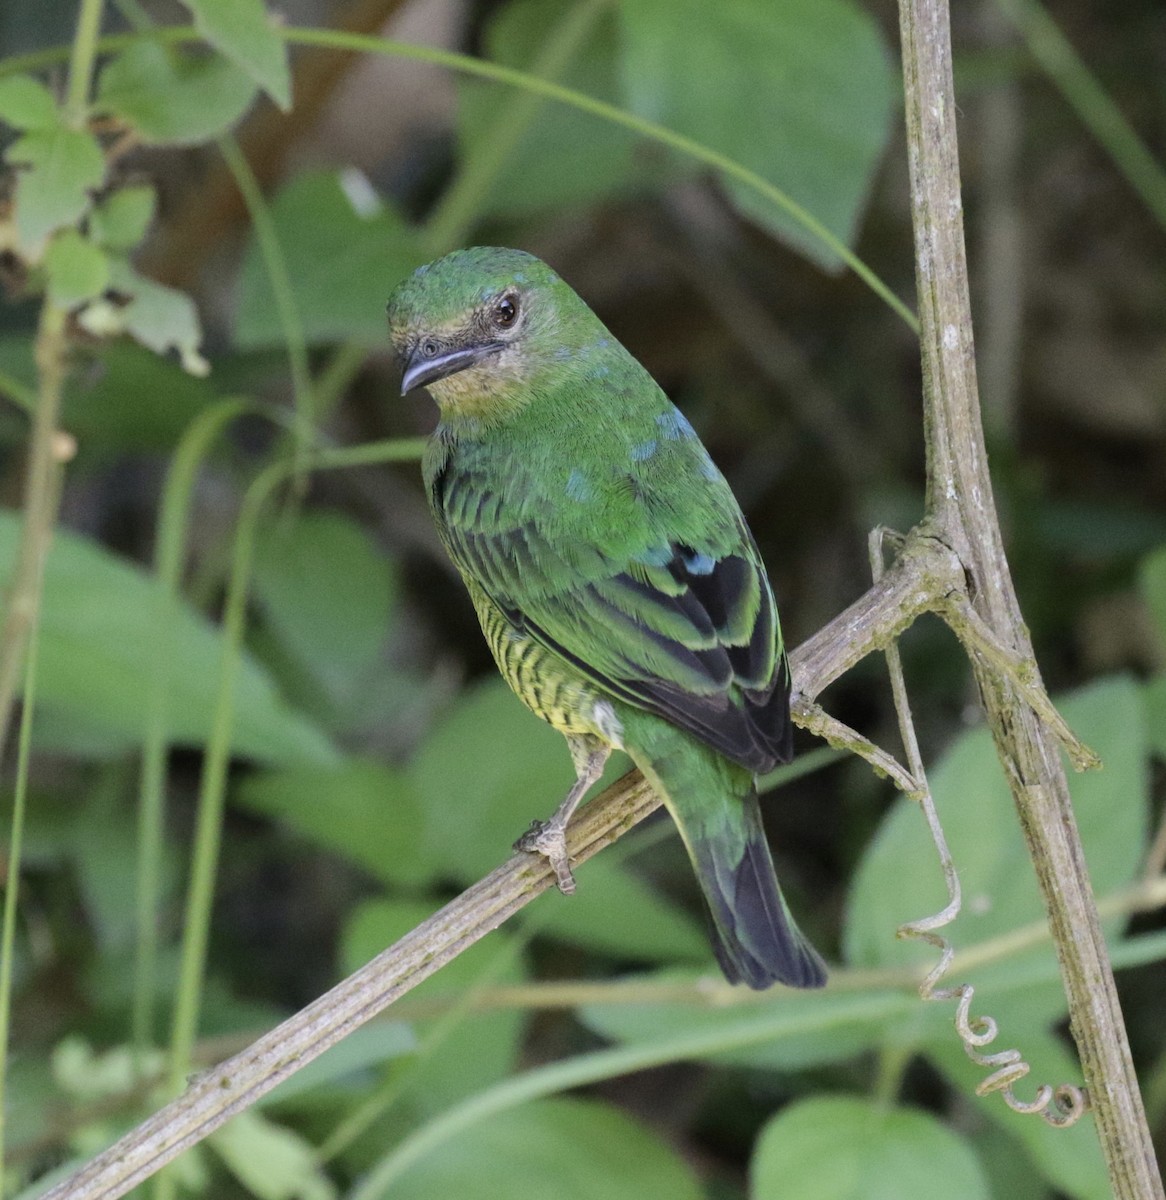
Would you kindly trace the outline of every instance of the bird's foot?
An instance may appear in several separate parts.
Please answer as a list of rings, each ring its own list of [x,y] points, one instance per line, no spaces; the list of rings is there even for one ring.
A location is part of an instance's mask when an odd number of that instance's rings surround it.
[[[565,895],[573,894],[576,889],[576,883],[570,868],[570,862],[566,846],[565,827],[553,819],[546,821],[533,821],[529,830],[514,843],[514,849],[541,855],[547,859],[555,875],[558,888]]]

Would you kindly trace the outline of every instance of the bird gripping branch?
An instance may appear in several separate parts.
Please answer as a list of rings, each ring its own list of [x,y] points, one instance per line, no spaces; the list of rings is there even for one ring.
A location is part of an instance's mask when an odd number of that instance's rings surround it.
[[[772,591],[757,548],[731,490],[684,416],[568,285],[540,260],[516,249],[477,248],[455,252],[418,270],[399,285],[389,304],[390,332],[403,364],[402,393],[424,385],[439,405],[441,420],[425,452],[423,479],[441,538],[465,583],[502,676],[525,704],[566,736],[578,779],[551,820],[535,824],[517,846],[548,856],[563,892],[574,890],[565,844],[565,826],[615,748],[625,750],[660,795],[680,830],[708,906],[716,955],[727,979],[761,989],[774,982],[812,988],[826,981],[823,963],[796,926],[781,894],[761,822],[754,777],[791,758],[790,675]]]

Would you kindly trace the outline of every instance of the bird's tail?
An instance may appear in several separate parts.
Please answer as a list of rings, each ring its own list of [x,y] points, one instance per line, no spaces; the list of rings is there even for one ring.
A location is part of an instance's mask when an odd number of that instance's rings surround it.
[[[708,907],[716,956],[727,978],[761,990],[778,981],[791,987],[814,988],[826,983],[825,964],[795,924],[782,895],[764,833],[754,780],[748,771],[668,727],[667,735],[648,738],[653,753],[643,754],[629,745],[627,751],[663,798],[685,842]]]

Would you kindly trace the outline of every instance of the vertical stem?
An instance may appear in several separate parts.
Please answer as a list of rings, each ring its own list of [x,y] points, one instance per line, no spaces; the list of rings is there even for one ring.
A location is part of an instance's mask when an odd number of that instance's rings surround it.
[[[500,101],[498,112],[486,135],[472,147],[463,168],[428,221],[424,234],[424,244],[432,253],[443,254],[464,237],[486,194],[545,102],[545,98],[535,93],[520,90]],[[554,27],[531,68],[533,74],[553,81],[562,73],[590,32],[608,0],[579,0]]]
[[[17,911],[27,793],[35,687],[37,633],[35,622],[30,637],[25,676],[24,701],[22,709],[18,748],[18,760],[9,843],[0,947],[0,1181],[4,1176],[6,1087]]]
[[[24,520],[0,638],[0,754],[6,743],[17,683],[21,673],[29,632],[40,609],[43,572],[56,512],[60,463],[56,438],[65,370],[66,313],[46,298],[42,308],[35,350],[38,373],[38,396],[32,424],[23,501]]]
[[[70,63],[68,87],[65,103],[65,113],[68,123],[75,128],[83,127],[88,114],[88,102],[94,68],[104,0],[81,0],[76,31],[73,42]]]
[[[248,488],[237,524],[233,559],[224,614],[218,692],[201,776],[191,874],[188,889],[177,993],[172,1024],[167,1080],[170,1091],[176,1094],[182,1091],[190,1065],[200,1014],[216,874],[221,844],[224,806],[234,718],[234,690],[244,631],[251,566],[260,513],[276,487],[294,471],[294,464],[281,461],[269,466]],[[168,1200],[176,1194],[176,1175],[168,1170],[158,1173],[153,1192],[155,1200]]]
[[[1028,660],[1032,651],[1004,555],[988,474],[976,381],[964,243],[947,0],[899,0],[923,363],[925,417],[928,447],[928,504],[933,524],[962,558],[977,611],[998,639]],[[987,716],[1012,793],[1047,910],[1063,976],[1071,1021],[1116,1200],[1160,1200],[1163,1192],[1138,1089],[1112,974],[1093,899],[1058,746],[1030,708],[1007,681],[974,661]]]
[[[170,681],[170,658],[168,637],[180,591],[191,496],[197,472],[213,442],[230,422],[251,409],[245,400],[224,400],[208,409],[191,423],[173,456],[164,487],[156,534],[155,571],[160,590],[151,626],[153,670],[149,685],[148,717],[144,733],[138,808],[138,871],[136,904],[137,932],[132,1024],[134,1049],[140,1059],[146,1048],[154,1044],[156,972],[165,816],[164,807],[165,774],[168,743],[168,692]]]

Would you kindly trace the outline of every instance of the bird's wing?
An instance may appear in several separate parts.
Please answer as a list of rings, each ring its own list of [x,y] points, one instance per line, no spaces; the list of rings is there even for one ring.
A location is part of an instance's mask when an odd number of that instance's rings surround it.
[[[660,715],[756,773],[790,758],[789,678],[771,589],[754,542],[725,484],[720,483],[727,501],[719,537],[670,540],[656,530],[638,546],[622,546],[617,555],[572,530],[554,532],[535,507],[518,520],[468,474],[436,478],[435,507],[445,541],[460,567],[473,577],[512,624],[575,666],[584,677],[615,697]]]

